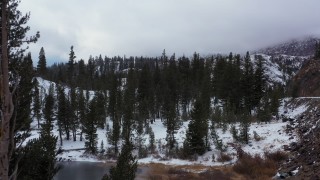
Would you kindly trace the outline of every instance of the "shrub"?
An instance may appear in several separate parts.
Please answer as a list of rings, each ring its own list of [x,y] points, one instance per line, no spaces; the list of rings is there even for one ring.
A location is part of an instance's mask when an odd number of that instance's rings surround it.
[[[288,158],[288,154],[282,151],[277,151],[272,153],[266,152],[264,154],[265,158],[271,160],[278,162],[286,160]]]
[[[218,162],[225,162],[233,160],[231,159],[233,158],[229,155],[225,153],[221,152],[220,153],[220,154],[217,159]]]
[[[277,162],[272,158],[263,158],[259,155],[251,156],[250,154],[244,153],[233,167],[233,170],[238,173],[247,176],[248,178],[255,179],[267,179],[273,176],[278,168]],[[275,156],[271,156],[270,154],[270,157],[277,157]]]

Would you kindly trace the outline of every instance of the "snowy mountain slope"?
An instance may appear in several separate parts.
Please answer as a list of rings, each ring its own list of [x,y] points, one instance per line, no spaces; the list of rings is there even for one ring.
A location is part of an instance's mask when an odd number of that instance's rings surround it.
[[[253,154],[262,154],[266,151],[274,151],[282,149],[283,146],[297,141],[296,135],[294,134],[290,136],[286,133],[286,127],[289,122],[282,122],[274,120],[270,123],[266,124],[253,123],[250,127],[250,143],[247,145],[241,145],[244,151]],[[217,162],[217,158],[220,156],[220,152],[214,148],[216,147],[211,140],[210,145],[212,150],[199,157],[197,161],[190,161],[175,159],[167,159],[165,147],[166,141],[166,129],[160,119],[156,119],[154,123],[150,124],[155,136],[156,149],[154,154],[150,154],[145,158],[139,159],[139,163],[145,163],[156,162],[170,164],[193,164],[216,165],[221,165],[225,163],[221,162]],[[84,141],[80,141],[78,136],[76,141],[70,140],[66,140],[63,135],[63,144],[61,147],[59,138],[57,147],[63,149],[63,153],[58,155],[58,159],[64,161],[107,161],[111,159],[100,159],[96,156],[85,154],[84,145]],[[230,125],[224,133],[222,129],[218,128],[216,130],[223,142],[227,147],[226,153],[232,157],[231,161],[226,163],[231,163],[235,162],[237,158],[235,149],[233,149],[232,145],[234,141],[230,132]],[[99,128],[97,130],[98,139],[97,140],[99,151],[101,142],[104,144],[102,148],[108,153],[108,148],[112,148],[112,145],[108,142],[107,137],[108,127],[112,127],[112,121],[107,117],[106,122],[107,126],[103,129]],[[292,111],[288,111],[285,106],[285,103],[282,103],[282,106],[279,110],[282,115],[285,111],[287,116],[297,117],[306,109],[306,105],[296,106]],[[189,121],[184,121],[175,135],[179,147],[182,147],[188,126]],[[40,88],[46,93],[49,86],[50,86],[51,82],[38,78]],[[32,125],[33,128],[30,139],[39,137],[39,129],[37,129],[37,122],[34,118]],[[150,135],[145,133],[142,137],[144,146],[147,147],[150,145]],[[258,141],[254,141],[253,134],[255,130],[262,140]],[[54,135],[58,136],[58,129],[55,121],[53,132]],[[134,140],[138,137],[137,133],[133,130],[132,139]],[[234,125],[239,129],[239,124]],[[90,92],[91,96],[93,96],[94,92]],[[137,150],[135,150],[134,154],[137,154]]]
[[[255,53],[259,53],[266,54],[271,56],[280,55],[299,56],[311,56],[314,54],[315,50],[315,44],[320,41],[320,39],[315,37],[308,37],[306,38],[295,39],[276,45],[272,46],[262,49],[256,51]]]
[[[271,84],[278,83],[283,84],[287,84],[297,72],[301,69],[302,65],[309,61],[314,54],[315,50],[315,44],[320,41],[320,39],[315,37],[310,37],[306,38],[296,39],[266,48],[258,50],[253,52],[252,56],[256,55],[260,55],[264,58],[265,62],[265,70],[267,71],[267,75],[269,79],[268,83]]]
[[[263,63],[267,81],[268,85],[281,84],[286,85],[291,79],[301,68],[303,64],[307,62],[308,58],[309,57],[300,56],[278,55],[270,55],[258,53],[257,54],[253,54],[250,56],[252,62],[256,61],[256,57],[254,56],[261,56],[263,59]]]

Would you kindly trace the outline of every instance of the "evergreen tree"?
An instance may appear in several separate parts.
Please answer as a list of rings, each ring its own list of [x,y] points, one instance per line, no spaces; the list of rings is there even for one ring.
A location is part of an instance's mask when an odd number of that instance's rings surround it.
[[[30,52],[28,55],[24,57],[18,69],[20,75],[21,74],[23,73],[23,76],[21,76],[18,87],[17,92],[14,97],[14,100],[16,103],[14,112],[16,120],[16,130],[24,130],[29,129],[30,125],[32,121],[30,117],[31,111],[32,93],[33,83],[32,85],[32,80],[34,76],[33,66]]]
[[[45,77],[46,75],[47,69],[46,58],[44,49],[43,46],[40,50],[39,55],[39,60],[37,66],[37,74],[42,77]]]
[[[262,56],[255,56],[256,62],[256,68],[254,74],[254,84],[253,88],[254,92],[253,106],[258,106],[261,99],[262,98],[265,91],[265,85],[266,81],[264,75],[264,70]]]
[[[250,116],[249,114],[245,112],[246,113],[244,113],[240,116],[241,120],[240,125],[240,132],[239,137],[240,141],[246,144],[250,143],[249,142],[249,128],[251,123],[250,120]]]
[[[175,144],[176,144],[175,135],[176,132],[179,127],[179,120],[177,116],[178,112],[178,102],[177,79],[177,75],[176,77],[177,69],[175,60],[171,59],[169,62],[169,66],[165,69],[164,70],[164,79],[165,81],[163,89],[163,103],[162,108],[163,118],[165,119],[164,124],[167,128],[167,135],[166,137],[167,145],[169,149],[169,155],[173,149]]]
[[[206,133],[206,132],[202,130],[207,126],[207,122],[204,116],[203,115],[204,108],[202,102],[201,104],[201,99],[197,99],[195,102],[194,106],[191,113],[191,120],[188,126],[188,130],[186,136],[186,146],[189,152],[188,151],[188,155],[192,155],[196,154],[200,155],[204,154],[206,149],[204,139],[207,134]]]
[[[70,118],[70,114],[69,109],[70,111],[70,105],[65,93],[65,89],[63,86],[59,85],[58,84],[57,89],[58,108],[57,116],[60,138],[62,135],[62,131],[64,131],[67,140],[70,140],[70,135],[71,125]]]
[[[72,131],[73,141],[76,141],[76,133],[79,126],[79,122],[78,119],[76,112],[77,114],[77,106],[78,108],[77,101],[77,95],[76,91],[74,87],[71,87],[69,92],[68,109],[70,125],[72,127],[70,127]]]
[[[83,138],[84,126],[85,122],[87,118],[88,109],[87,108],[88,104],[88,100],[85,98],[84,93],[82,89],[79,89],[77,93],[78,95],[78,104],[77,102],[78,108],[77,107],[78,111],[78,117],[80,124],[80,140],[81,142]]]
[[[45,99],[45,103],[44,108],[43,110],[45,123],[41,126],[43,131],[47,132],[48,135],[50,131],[52,130],[53,126],[54,107],[55,103],[54,92],[54,87],[52,83],[49,88],[49,92]],[[62,146],[62,138],[60,135],[60,142]]]
[[[51,135],[45,134],[41,134],[40,138],[30,140],[27,144],[23,149],[22,153],[23,155],[20,161],[20,167],[17,179],[26,180],[52,180],[60,168],[60,167],[56,165],[56,160],[57,162],[55,150],[56,147],[57,137]]]
[[[271,93],[270,98],[271,99],[270,102],[270,111],[272,115],[277,116],[279,115],[279,110],[281,95],[280,96],[281,92],[281,87],[275,87]]]
[[[149,108],[152,107],[151,104],[152,93],[151,90],[151,74],[148,66],[145,64],[142,69],[140,74],[139,81],[137,98],[138,104],[138,112],[139,120],[142,122],[139,122],[138,133],[141,134],[143,129],[143,125],[145,127],[149,126],[149,124],[147,120],[148,119],[150,118],[150,113]]]
[[[95,96],[96,100],[96,104],[97,120],[96,119],[97,123],[97,124],[99,128],[104,128],[106,119],[106,100],[102,92],[96,92]]]
[[[109,172],[109,175],[106,174],[102,179],[103,180],[125,180],[123,179],[130,180],[134,180],[137,168],[137,162],[131,152],[132,150],[132,145],[130,142],[126,142],[123,146],[120,154],[117,161],[117,165],[116,166],[111,168]]]
[[[129,65],[131,66],[128,73],[126,86],[125,87],[123,101],[123,122],[122,129],[123,127],[122,133],[122,137],[128,142],[131,135],[131,127],[133,123],[134,119],[135,103],[135,76],[133,68],[133,64]]]
[[[74,78],[75,66],[74,68],[75,64],[75,58],[76,58],[73,48],[73,46],[71,46],[69,55],[68,68],[67,70],[69,83],[72,85],[73,83]]]
[[[116,75],[114,73],[112,77],[112,81],[111,88],[109,94],[109,103],[108,110],[110,117],[113,122],[112,136],[111,134],[110,139],[111,140],[113,145],[115,149],[115,153],[119,152],[118,151],[118,143],[120,136],[120,121],[121,119],[119,111],[121,110],[117,108],[121,100],[120,90],[118,86],[119,85],[119,81]]]
[[[39,85],[37,78],[34,78],[33,83],[34,90],[33,93],[33,112],[35,117],[36,117],[38,123],[37,125],[39,129],[40,127],[41,111],[41,105],[40,98],[40,94],[38,85]]]
[[[257,111],[257,119],[262,122],[269,122],[271,119],[271,108],[269,100],[269,96],[265,95],[260,102],[260,104]]]
[[[60,168],[56,163],[57,162],[56,155],[56,151],[57,137],[52,134],[53,122],[53,116],[54,102],[52,86],[50,91],[49,89],[49,93],[46,98],[45,109],[44,108],[45,118],[45,122],[41,126],[40,138],[36,139],[33,139],[27,143],[26,147],[23,148],[23,156],[20,163],[21,169],[20,173],[18,175],[18,179],[24,179],[29,180],[33,179],[40,180],[44,179],[51,180]]]
[[[211,136],[216,149],[220,151],[220,152],[225,151],[225,147],[224,147],[222,139],[221,140],[215,129],[215,125],[213,124],[212,123],[210,130],[211,128]]]
[[[85,136],[85,145],[86,151],[90,153],[95,154],[97,153],[97,132],[96,134],[97,128],[97,124],[96,120],[97,116],[96,107],[96,100],[95,98],[91,100],[89,104],[89,111],[86,119],[83,125]]]
[[[253,67],[250,58],[249,52],[247,52],[244,61],[244,70],[242,80],[242,87],[244,99],[244,105],[246,110],[250,115],[253,108],[254,104],[254,98],[255,98],[253,90],[254,84],[254,76]]]
[[[191,95],[192,95],[191,88],[191,81],[190,77],[192,74],[191,75],[190,64],[189,59],[184,56],[181,59],[180,57],[178,62],[179,76],[179,81],[178,81],[180,89],[180,98],[182,106],[182,113],[185,117],[186,116],[189,110],[188,105],[189,105],[192,98]]]

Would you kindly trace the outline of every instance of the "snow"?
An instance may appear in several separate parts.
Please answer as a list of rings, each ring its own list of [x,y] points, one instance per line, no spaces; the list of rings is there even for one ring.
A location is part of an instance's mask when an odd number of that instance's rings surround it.
[[[284,133],[285,129],[286,123],[273,121],[272,123],[264,124],[253,123],[250,127],[249,135],[251,139],[249,145],[243,145],[242,147],[244,151],[252,154],[259,154],[263,155],[265,151],[275,151],[281,149],[283,145],[296,141],[296,138],[289,140],[289,136]],[[163,146],[166,142],[166,128],[158,118],[151,126],[155,135],[155,140],[158,154],[149,155],[147,158],[139,159],[138,163],[161,163],[171,165],[183,165],[200,164],[210,166],[216,166],[235,163],[236,159],[236,151],[231,147],[228,148],[226,153],[233,157],[232,161],[223,163],[212,159],[212,154],[217,158],[220,152],[216,150],[213,144],[211,145],[212,151],[208,151],[203,155],[198,157],[197,161],[191,161],[176,159],[171,159],[167,160],[165,157],[165,151],[161,151],[157,148],[160,141]],[[89,156],[84,155],[84,150],[71,150],[73,149],[79,149],[84,148],[84,141],[65,140],[64,138],[62,149],[66,150],[70,150],[58,155],[58,159],[76,161],[82,161],[99,162],[104,161],[98,159],[93,156]],[[184,140],[189,121],[182,124],[176,135],[176,139],[180,148]],[[107,143],[106,133],[106,129],[97,129],[98,139],[98,150],[100,146],[102,140],[105,148],[111,147],[111,145]],[[227,130],[224,134],[221,129],[217,129],[217,132],[225,145],[229,143],[235,143],[229,130]],[[253,140],[253,131],[256,131],[263,140],[258,141]],[[149,135],[145,135],[145,145],[149,146]],[[53,133],[57,135],[58,131]],[[238,127],[239,123],[235,126]]]
[[[228,146],[225,153],[231,156],[232,160],[228,162],[217,162],[217,157],[219,157],[220,151],[216,150],[212,141],[210,141],[211,148],[212,150],[207,152],[203,155],[198,157],[197,161],[192,161],[177,159],[168,159],[165,155],[165,150],[159,149],[159,145],[164,146],[166,143],[166,128],[161,120],[162,119],[156,119],[150,126],[154,132],[155,138],[156,153],[149,155],[146,158],[138,159],[138,163],[161,163],[171,165],[183,165],[200,164],[208,166],[217,166],[236,163],[237,158],[235,149],[231,148],[231,143],[235,143],[230,132],[230,124],[228,127],[227,131],[223,132],[221,128],[216,128],[217,133],[222,140],[224,145]],[[292,135],[293,139],[288,140],[291,136],[285,133],[287,122],[282,122],[273,120],[269,123],[251,123],[249,130],[250,142],[246,145],[242,144],[242,149],[246,152],[252,154],[258,154],[263,155],[265,151],[274,151],[281,150],[283,146],[291,143],[297,141],[296,134]],[[96,162],[107,161],[99,159],[95,156],[86,154],[84,149],[85,139],[79,142],[79,134],[75,142],[72,138],[67,141],[63,135],[63,145],[60,147],[60,139],[58,139],[57,148],[62,148],[65,152],[58,154],[57,158],[61,161],[85,161]],[[302,104],[296,107],[287,107],[285,102],[289,99],[285,99],[279,109],[279,114],[284,114],[289,117],[296,117],[307,110],[308,106],[306,104]],[[113,146],[107,141],[107,126],[111,129],[112,127],[112,121],[108,118],[106,119],[107,125],[105,129],[97,128],[97,146],[99,151],[100,149],[101,142],[103,142],[105,151]],[[180,128],[175,135],[176,140],[179,147],[182,147],[188,126],[189,121],[185,121],[181,123]],[[39,131],[37,128],[37,121],[35,118],[31,126],[33,129],[28,140],[39,137]],[[50,84],[51,83],[38,77],[39,84],[41,88],[45,90],[49,88]],[[149,134],[143,134],[142,138],[145,146],[149,146],[149,141],[150,137]],[[261,141],[256,141],[253,136],[255,130],[261,138]],[[57,136],[59,135],[57,126],[55,121],[55,126],[52,133]],[[133,131],[133,136],[136,137],[137,133]],[[90,91],[90,96],[94,96],[94,93]],[[235,128],[239,128],[239,124],[235,124]],[[119,142],[120,147],[122,142]],[[214,154],[215,159],[212,158]]]

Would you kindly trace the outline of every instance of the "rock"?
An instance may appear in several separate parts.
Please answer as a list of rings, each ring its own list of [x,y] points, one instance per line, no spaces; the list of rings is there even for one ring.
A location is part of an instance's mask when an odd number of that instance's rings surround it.
[[[284,179],[288,177],[289,177],[288,173],[283,173],[285,172],[281,173],[280,172],[280,176],[279,174],[280,179]]]
[[[288,140],[291,140],[295,138],[292,136],[288,138],[290,139]]]
[[[286,151],[290,151],[292,149],[287,145],[283,145],[283,149]]]

